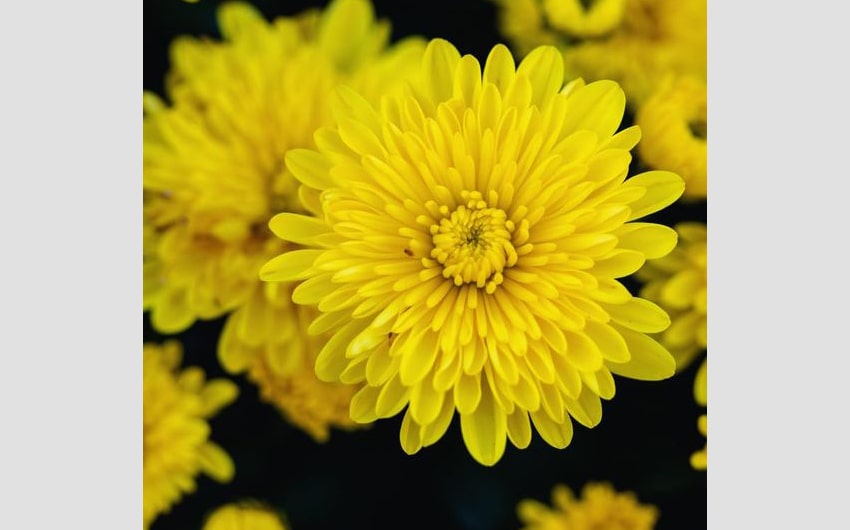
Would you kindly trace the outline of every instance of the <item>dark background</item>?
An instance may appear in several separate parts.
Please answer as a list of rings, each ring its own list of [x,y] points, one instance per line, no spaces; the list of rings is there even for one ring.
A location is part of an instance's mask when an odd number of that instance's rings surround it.
[[[503,459],[491,469],[477,464],[465,450],[456,418],[442,440],[410,457],[401,450],[398,438],[401,415],[357,432],[334,431],[328,444],[318,444],[302,431],[285,423],[274,407],[259,401],[257,389],[240,376],[234,378],[241,390],[238,400],[211,419],[212,438],[230,454],[237,468],[233,482],[222,485],[200,475],[197,490],[155,521],[150,530],[200,530],[206,514],[223,503],[249,498],[264,501],[284,513],[292,530],[340,530],[345,529],[514,530],[522,526],[515,513],[518,501],[530,497],[549,504],[552,486],[561,482],[578,492],[587,481],[608,480],[617,489],[635,491],[641,503],[656,505],[661,513],[656,530],[698,530],[707,527],[706,472],[692,470],[689,456],[706,442],[696,429],[696,422],[703,409],[694,403],[692,387],[698,362],[665,382],[642,382],[617,377],[617,396],[603,404],[603,420],[595,429],[587,429],[575,423],[573,442],[564,450],[553,449],[535,434],[528,449],[518,450],[509,443]],[[461,52],[475,55],[482,63],[494,43],[502,42],[496,23],[494,4],[484,0],[409,2],[382,0],[373,2],[378,16],[391,20],[394,40],[411,34],[449,39]],[[178,0],[144,0],[144,88],[161,94],[170,41],[179,34],[218,36],[215,20],[217,1],[203,0],[194,5]],[[210,377],[229,377],[216,362],[216,343],[223,321],[200,322],[176,337],[184,344],[184,365],[201,365]],[[706,221],[705,203],[679,203],[647,219],[670,225],[686,220]],[[250,2],[268,17],[294,14],[306,7],[326,5],[324,1],[260,0]],[[145,314],[143,322],[145,341],[160,341],[166,338],[153,331]]]

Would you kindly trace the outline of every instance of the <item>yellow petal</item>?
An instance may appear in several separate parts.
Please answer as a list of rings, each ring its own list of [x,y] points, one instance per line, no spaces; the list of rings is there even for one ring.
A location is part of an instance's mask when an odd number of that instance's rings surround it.
[[[373,8],[370,2],[362,0],[332,1],[322,13],[318,29],[316,40],[319,47],[343,70],[351,68],[361,48],[355,44],[364,42],[370,30],[374,27],[375,19]]]
[[[532,102],[540,108],[545,107],[551,98],[555,96],[564,84],[564,63],[562,54],[554,46],[539,46],[526,55],[522,60],[517,69],[517,75],[526,77],[531,83],[533,93]]]
[[[467,106],[472,106],[481,90],[481,72],[479,63],[472,55],[465,55],[461,59],[456,68],[453,83],[454,97],[463,100]]]
[[[354,394],[349,405],[349,414],[352,420],[358,423],[371,423],[377,420],[379,416],[376,412],[376,404],[381,388],[366,385]]]
[[[401,381],[405,386],[412,386],[421,381],[434,366],[439,347],[437,334],[427,328],[410,336],[410,340],[406,341],[404,350],[401,354],[401,360],[399,370]]]
[[[593,373],[597,381],[598,389],[598,394],[600,398],[608,400],[612,399],[615,396],[616,388],[615,382],[611,373],[606,366]]]
[[[375,348],[368,357],[366,364],[366,380],[370,385],[377,386],[385,384],[394,373],[397,373],[399,361],[397,357],[390,357],[388,347],[383,347],[379,348]]]
[[[513,445],[520,449],[524,449],[529,446],[531,439],[531,430],[529,418],[527,411],[517,407],[514,412],[508,415],[506,425],[507,431],[507,435]]]
[[[623,130],[611,137],[600,146],[600,149],[622,149],[630,152],[639,142],[641,137],[641,131],[639,126],[635,125]]]
[[[413,420],[409,408],[403,418],[399,434],[400,438],[400,442],[403,450],[406,454],[411,455],[419,451],[422,447],[422,438],[419,425]]]
[[[446,393],[436,391],[433,387],[430,380],[424,380],[414,386],[410,393],[410,409],[411,413],[418,424],[425,426],[436,420],[441,410]]]
[[[338,120],[337,128],[340,136],[347,146],[360,156],[372,155],[381,158],[386,157],[387,153],[381,141],[374,132],[360,122],[349,118],[342,118]]]
[[[596,344],[601,354],[606,360],[616,362],[626,362],[630,359],[630,355],[627,344],[620,334],[614,329],[611,326],[593,321],[586,321],[584,332],[591,341]]]
[[[382,127],[382,120],[380,116],[372,106],[360,93],[346,85],[339,85],[336,89],[333,103],[335,107],[335,114],[348,116],[363,124],[376,134],[380,134]]]
[[[507,47],[503,44],[497,44],[491,49],[486,60],[483,73],[483,81],[494,84],[500,93],[506,93],[516,76],[516,69],[513,56]]]
[[[357,385],[361,383],[365,380],[365,357],[360,357],[350,361],[344,370],[340,374],[338,379],[340,383],[348,385]]]
[[[402,385],[397,374],[389,380],[381,389],[376,402],[375,409],[379,417],[386,418],[394,416],[399,413],[410,400],[410,388]]]
[[[273,258],[264,264],[260,270],[259,275],[260,279],[264,281],[273,281],[282,282],[308,279],[311,275],[310,270],[315,260],[325,252],[321,250],[309,249],[300,249],[287,252]]]
[[[269,227],[276,236],[287,241],[299,244],[310,246],[315,244],[315,240],[318,236],[331,232],[330,227],[323,221],[316,218],[290,213],[281,213],[274,216],[269,222]]]
[[[472,414],[460,414],[461,430],[464,442],[468,450],[475,460],[484,466],[494,466],[502,456],[505,449],[507,432],[505,412],[497,406],[488,386],[482,384],[483,390],[481,398],[478,406]]]
[[[675,230],[667,226],[651,223],[632,222],[625,224],[614,232],[620,241],[617,248],[635,250],[644,254],[647,259],[657,259],[670,253],[676,246],[678,239],[678,235]]]
[[[470,414],[477,408],[481,398],[482,393],[481,389],[480,372],[470,375],[463,373],[459,379],[453,390],[454,395],[454,399],[458,412],[462,414]]]
[[[437,38],[429,41],[424,52],[423,63],[424,82],[433,103],[438,103],[450,99],[454,78],[455,68],[461,57],[459,52],[451,43],[444,39]]]
[[[182,289],[178,290],[174,289],[166,291],[166,296],[161,299],[151,311],[151,324],[158,331],[162,333],[169,334],[178,333],[190,327],[195,322],[195,316],[188,303],[188,292]]]
[[[319,190],[327,189],[333,186],[333,181],[330,176],[331,163],[325,156],[315,151],[297,148],[288,150],[285,156],[285,162],[287,167],[298,180],[307,186]]]
[[[566,447],[570,444],[573,434],[572,422],[569,417],[565,415],[563,423],[558,423],[551,419],[543,409],[530,413],[531,419],[542,439],[555,448],[562,449]]]
[[[541,405],[546,412],[554,421],[559,423],[564,421],[564,411],[565,407],[562,397],[560,393],[555,385],[539,384],[539,391],[541,399]]]
[[[318,275],[312,276],[298,285],[292,292],[292,300],[298,304],[309,305],[316,305],[325,298],[337,289],[331,281],[332,274],[328,273],[323,273]]]
[[[604,308],[614,322],[633,330],[646,333],[655,333],[663,331],[670,325],[670,318],[666,311],[654,303],[641,298],[633,298],[624,304],[604,304]]]
[[[566,332],[568,347],[566,354],[567,360],[579,370],[594,371],[600,368],[604,362],[601,353],[597,344],[590,340],[588,336],[583,333]]]
[[[632,250],[617,249],[608,254],[605,258],[596,260],[592,269],[594,274],[600,277],[611,278],[621,278],[632,274],[641,268],[645,262],[645,256],[640,252]]]
[[[202,408],[200,413],[206,417],[214,416],[220,409],[234,401],[237,397],[239,392],[238,386],[231,381],[224,379],[215,379],[208,382],[201,391]]]
[[[206,442],[198,450],[197,454],[199,459],[201,470],[213,479],[222,483],[229,482],[233,477],[235,471],[233,462],[228,454],[219,446],[211,442]]]
[[[622,121],[626,100],[623,90],[616,82],[608,80],[601,80],[590,83],[583,87],[573,91],[569,96],[569,111],[566,115],[563,125],[563,132],[568,133],[578,130],[586,129],[594,132],[601,138],[611,137],[617,129]]]
[[[584,387],[577,400],[564,397],[565,405],[571,416],[588,428],[592,428],[600,423],[602,416],[602,408],[600,399],[595,393]]]
[[[334,382],[339,380],[340,375],[345,369],[349,362],[345,355],[345,351],[348,343],[364,329],[366,323],[359,321],[351,321],[337,331],[327,342],[320,351],[315,363],[315,371],[318,378],[325,382]]]
[[[237,41],[243,38],[251,38],[254,33],[259,29],[263,29],[267,27],[267,23],[261,14],[257,9],[245,2],[228,2],[219,7],[216,12],[219,26],[222,35],[225,40]]]
[[[642,333],[637,332],[615,325],[615,329],[620,333],[628,346],[631,357],[630,361],[626,363],[605,362],[610,370],[615,374],[634,379],[652,381],[661,380],[671,377],[675,372],[676,364],[672,355],[656,341]]]
[[[447,397],[443,402],[442,407],[436,419],[421,428],[422,445],[426,447],[436,443],[446,432],[454,416],[455,407],[453,401]]]
[[[629,221],[637,219],[656,212],[673,203],[683,194],[685,186],[684,181],[677,174],[667,171],[649,171],[634,176],[626,180],[620,189],[644,188],[645,192],[641,197],[628,205],[633,209]]]

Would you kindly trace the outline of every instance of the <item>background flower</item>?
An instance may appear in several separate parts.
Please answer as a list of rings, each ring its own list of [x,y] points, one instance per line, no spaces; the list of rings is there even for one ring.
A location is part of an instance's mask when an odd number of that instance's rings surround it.
[[[388,47],[389,23],[377,20],[368,0],[334,0],[323,10],[311,10],[267,22],[259,11],[247,3],[225,3],[216,11],[221,41],[184,36],[175,39],[170,49],[171,66],[166,79],[167,104],[151,92],[145,92],[144,144],[145,308],[150,311],[152,326],[162,333],[182,332],[196,320],[229,315],[217,348],[222,365],[231,373],[251,372],[251,380],[263,386],[261,393],[297,424],[324,441],[331,426],[353,427],[353,422],[337,413],[335,407],[312,406],[307,413],[306,404],[350,399],[351,391],[320,383],[303,365],[315,362],[317,340],[304,336],[313,312],[297,309],[291,302],[291,285],[262,285],[256,274],[264,261],[290,247],[271,235],[266,225],[273,214],[282,211],[306,213],[316,210],[316,197],[300,189],[282,161],[291,148],[313,146],[313,130],[330,120],[330,94],[336,83],[347,83],[373,98],[402,79],[405,65],[422,55],[423,42],[414,38]]]
[[[206,382],[203,370],[193,367],[179,370],[183,348],[175,341],[168,341],[162,345],[144,344],[143,355],[143,512],[145,529],[159,515],[167,511],[185,495],[194,492],[196,475],[203,473],[220,482],[227,482],[233,478],[234,466],[229,456],[221,447],[209,440],[210,430],[207,420],[235,399],[238,393],[236,385],[224,379],[216,379]]]
[[[279,515],[271,509],[256,502],[240,502],[238,503],[230,503],[219,507],[209,515],[203,526],[202,530],[287,530],[286,526]]]
[[[317,150],[291,150],[286,165],[302,183],[321,192],[322,214],[317,218],[285,213],[274,216],[269,227],[283,240],[313,248],[288,251],[264,264],[260,276],[269,282],[303,280],[293,292],[294,302],[317,307],[322,314],[311,323],[310,332],[333,334],[316,359],[317,374],[321,380],[365,385],[352,400],[351,417],[363,424],[405,412],[401,428],[401,446],[410,454],[439,440],[457,410],[466,447],[477,461],[492,466],[502,457],[507,439],[521,449],[531,442],[531,424],[552,447],[565,448],[572,438],[571,418],[590,428],[601,420],[601,400],[614,397],[614,374],[645,380],[659,380],[673,375],[673,357],[644,333],[661,332],[670,322],[665,312],[648,301],[633,297],[616,279],[634,273],[649,258],[659,258],[675,247],[676,233],[665,226],[633,222],[674,202],[685,187],[679,177],[669,172],[649,172],[626,179],[632,149],[640,135],[634,127],[617,134],[625,104],[623,93],[614,82],[564,84],[561,56],[554,47],[541,47],[529,54],[517,68],[506,46],[495,46],[482,69],[475,57],[463,56],[446,40],[434,39],[426,49],[419,80],[407,94],[384,98],[379,111],[352,90],[340,90],[336,127],[317,131]]]
[[[707,92],[705,83],[692,76],[671,78],[659,87],[642,107],[636,117],[636,123],[641,127],[642,137],[638,150],[642,162],[654,169],[664,169],[676,172],[684,179],[686,184],[683,200],[706,200],[707,190]]]
[[[630,107],[637,110],[669,74],[691,75],[705,82],[707,71],[707,6],[705,0],[678,1],[674,0],[594,0],[586,11],[578,8],[572,0],[561,2],[545,0],[491,0],[499,5],[501,32],[521,57],[540,44],[552,44],[563,50],[567,77],[582,77],[587,80],[610,79],[618,81],[626,92]],[[589,26],[596,31],[587,31],[589,14],[597,11],[597,23]]]
[[[523,524],[522,530],[652,530],[659,516],[656,506],[640,504],[633,492],[617,492],[609,483],[593,482],[583,486],[581,498],[577,499],[569,488],[562,484],[555,486],[552,492],[552,508],[531,498],[521,501],[517,508],[519,517]]]
[[[679,236],[679,244],[670,254],[662,258],[650,260],[636,275],[645,284],[640,292],[642,296],[657,303],[670,313],[672,324],[658,337],[674,356],[680,369],[687,367],[694,357],[707,348],[707,230],[705,224],[693,222],[678,223],[675,228]]]

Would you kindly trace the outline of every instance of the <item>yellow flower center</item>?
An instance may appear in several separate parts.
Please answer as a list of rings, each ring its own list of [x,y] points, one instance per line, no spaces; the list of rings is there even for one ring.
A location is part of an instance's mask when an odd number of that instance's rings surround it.
[[[458,206],[452,213],[447,205],[439,207],[443,217],[438,223],[431,225],[430,230],[434,247],[431,252],[431,257],[436,259],[443,267],[442,277],[452,278],[456,286],[473,283],[479,288],[485,288],[486,292],[492,294],[498,285],[502,283],[504,269],[517,263],[517,254],[511,242],[512,234],[515,228],[513,221],[509,220],[502,209],[489,207],[479,191],[463,191],[462,196],[466,203]]]

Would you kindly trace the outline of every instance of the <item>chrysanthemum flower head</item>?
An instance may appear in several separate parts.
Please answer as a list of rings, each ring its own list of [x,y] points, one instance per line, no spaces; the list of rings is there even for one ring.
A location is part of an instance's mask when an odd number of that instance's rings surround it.
[[[652,259],[635,275],[645,283],[639,294],[658,304],[667,311],[671,318],[672,323],[659,337],[661,341],[676,358],[678,367],[682,369],[689,365],[696,355],[707,348],[707,231],[705,223],[693,222],[683,222],[674,226],[679,236],[679,244],[671,253],[659,259]]]
[[[582,487],[582,497],[577,499],[566,485],[559,484],[552,490],[552,507],[532,499],[526,499],[520,502],[517,509],[518,517],[523,525],[522,530],[651,530],[657,522],[659,515],[656,506],[640,504],[634,492],[618,492],[607,482],[591,482]]]
[[[273,371],[273,379],[311,376],[298,367],[315,359],[314,343],[303,331],[316,310],[296,307],[291,301],[292,284],[262,284],[258,278],[259,267],[272,257],[295,246],[275,238],[267,227],[272,214],[283,211],[309,214],[320,210],[316,193],[300,185],[285,166],[284,155],[292,148],[313,146],[313,131],[330,122],[332,89],[342,81],[372,99],[402,82],[410,66],[421,58],[425,41],[413,37],[388,47],[390,28],[386,22],[376,20],[369,0],[333,0],[326,8],[266,22],[257,10],[245,3],[225,3],[217,10],[222,41],[181,37],[171,47],[172,68],[167,77],[168,104],[150,93],[145,94],[144,140],[145,308],[149,310],[153,327],[163,333],[181,332],[197,320],[228,316],[219,345],[219,359],[229,372],[240,373],[259,363]],[[322,385],[307,385],[321,394]],[[325,425],[334,425],[336,418],[328,417]]]
[[[233,463],[225,451],[209,439],[210,428],[207,420],[235,399],[238,393],[238,386],[225,379],[205,380],[205,374],[200,368],[192,367],[179,370],[183,350],[177,341],[168,341],[161,345],[145,344],[143,350],[143,505],[144,528],[148,527],[158,515],[167,512],[187,494],[194,492],[196,475],[203,473],[220,482],[230,481],[234,473]]]
[[[671,78],[658,89],[641,108],[636,117],[636,122],[643,134],[638,148],[641,159],[649,167],[674,171],[685,180],[686,186],[683,198],[693,200],[706,198],[707,190],[707,93],[705,83],[692,76],[686,76],[675,79]]]
[[[227,504],[219,507],[209,515],[204,523],[202,530],[286,530],[287,526],[276,511],[258,502],[245,501]]]
[[[542,3],[550,25],[570,38],[578,39],[589,38],[597,38],[609,34],[621,24],[624,15],[626,0],[543,0]]]
[[[667,74],[689,74],[705,81],[707,66],[707,21],[705,0],[599,0],[588,3],[583,1],[527,0],[516,2],[509,0],[494,0],[499,6],[499,29],[521,56],[538,44],[553,44],[563,51],[567,76],[580,76],[588,80],[611,79],[620,83],[627,95],[630,106],[637,110]]]
[[[637,127],[617,132],[624,110],[624,94],[614,81],[585,84],[579,80],[564,86],[562,58],[554,47],[541,47],[516,66],[506,46],[494,46],[483,68],[473,56],[463,56],[446,40],[434,39],[426,49],[419,76],[405,94],[385,96],[377,108],[349,89],[340,89],[335,125],[316,133],[317,150],[291,150],[286,163],[298,180],[321,193],[321,213],[317,218],[287,213],[276,215],[269,226],[281,239],[309,247],[284,253],[265,264],[260,276],[267,281],[301,281],[293,293],[294,302],[318,308],[321,315],[310,324],[309,332],[332,334],[315,361],[319,379],[362,386],[350,405],[353,420],[366,423],[405,412],[400,435],[403,449],[410,454],[439,440],[457,411],[465,444],[475,460],[490,466],[503,456],[507,439],[522,449],[530,443],[532,423],[547,443],[563,449],[572,438],[572,418],[589,427],[601,421],[601,399],[614,397],[614,374],[651,381],[672,376],[675,362],[667,351],[645,333],[661,332],[670,323],[667,314],[653,303],[632,296],[616,279],[634,273],[647,259],[663,256],[676,245],[676,233],[668,227],[635,221],[676,201],[684,186],[676,174],[658,170],[627,178],[631,149],[640,138]]]

